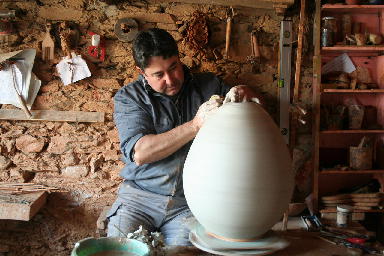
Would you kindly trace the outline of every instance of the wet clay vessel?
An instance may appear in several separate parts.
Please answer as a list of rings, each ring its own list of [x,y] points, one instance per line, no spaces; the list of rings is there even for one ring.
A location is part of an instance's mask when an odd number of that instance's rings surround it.
[[[223,105],[218,112],[208,119],[197,135],[189,151],[185,164],[183,178],[184,190],[187,202],[192,212],[201,225],[211,234],[223,239],[236,240],[250,240],[258,238],[269,230],[282,216],[290,201],[294,185],[290,154],[277,126],[269,115],[258,103],[228,103]]]

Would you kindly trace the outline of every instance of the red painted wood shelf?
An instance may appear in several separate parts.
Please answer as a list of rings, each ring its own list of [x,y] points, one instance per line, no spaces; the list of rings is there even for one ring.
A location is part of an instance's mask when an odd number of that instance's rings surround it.
[[[384,174],[384,170],[379,169],[379,170],[344,170],[333,169],[335,170],[328,169],[330,170],[323,170],[319,171],[319,174],[345,174],[349,175],[354,174]]]
[[[324,4],[321,9],[326,12],[339,12],[337,13],[344,12],[350,12],[348,13],[355,12],[361,14],[361,13],[368,14],[377,14],[379,11],[384,10],[384,5],[353,5],[333,4]]]
[[[371,52],[380,51],[384,51],[384,45],[367,45],[363,46],[349,45],[335,45],[337,46],[321,47],[322,51],[350,51],[363,52],[367,51],[368,52],[373,51]]]
[[[324,89],[323,88],[322,93],[384,93],[384,89],[367,89],[363,90],[357,89]]]
[[[384,129],[381,129],[377,130],[324,130],[319,132],[322,134],[358,134],[362,133],[367,134],[377,134],[384,133]]]
[[[354,209],[353,212],[371,213],[384,213],[384,209],[372,209],[368,210]],[[336,209],[321,209],[320,212],[325,213],[335,213],[337,212]]]

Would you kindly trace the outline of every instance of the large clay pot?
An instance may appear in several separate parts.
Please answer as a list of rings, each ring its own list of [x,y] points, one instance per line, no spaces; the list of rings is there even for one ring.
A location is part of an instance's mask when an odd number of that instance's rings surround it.
[[[195,138],[185,162],[183,178],[185,195],[189,206],[195,217],[205,229],[215,235],[229,239],[253,239],[259,237],[271,228],[281,217],[288,206],[293,190],[293,177],[290,154],[277,126],[269,115],[258,103],[227,103],[220,108],[217,113],[208,119]]]

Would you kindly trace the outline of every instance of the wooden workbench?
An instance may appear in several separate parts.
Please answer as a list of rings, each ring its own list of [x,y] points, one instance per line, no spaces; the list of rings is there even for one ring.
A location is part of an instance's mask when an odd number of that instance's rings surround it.
[[[317,233],[308,232],[304,231],[288,231],[284,232],[278,232],[279,235],[289,241],[290,245],[286,248],[271,255],[276,256],[325,256],[338,255],[343,256],[347,255],[349,249],[343,246],[339,245],[335,245],[328,242],[320,239],[317,237]],[[214,255],[200,250],[194,247],[176,247],[167,249],[167,256],[209,256]]]

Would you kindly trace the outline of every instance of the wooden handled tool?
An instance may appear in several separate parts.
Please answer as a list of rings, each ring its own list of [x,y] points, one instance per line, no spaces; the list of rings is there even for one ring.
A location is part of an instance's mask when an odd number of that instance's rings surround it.
[[[230,17],[227,18],[226,33],[226,37],[225,54],[226,58],[230,57],[229,56],[230,39],[231,30],[232,24],[232,18]]]
[[[232,7],[231,6],[230,11],[227,15],[226,33],[226,38],[225,53],[225,57],[228,58],[229,58],[229,56],[230,41],[232,26],[232,22],[234,14],[234,11]]]
[[[44,38],[42,42],[42,59],[45,61],[49,60],[50,61],[54,59],[54,42],[50,34],[51,26],[51,24],[47,24],[46,29],[46,33]]]
[[[252,56],[257,57],[255,58],[259,58],[260,56],[260,51],[259,46],[257,40],[256,32],[254,31],[252,31],[251,35],[252,51]]]

